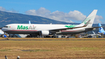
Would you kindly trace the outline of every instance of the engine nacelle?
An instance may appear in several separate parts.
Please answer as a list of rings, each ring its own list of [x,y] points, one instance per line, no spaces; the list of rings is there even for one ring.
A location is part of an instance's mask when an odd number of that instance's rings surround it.
[[[41,31],[42,33],[42,35],[49,35],[50,34],[49,31]]]

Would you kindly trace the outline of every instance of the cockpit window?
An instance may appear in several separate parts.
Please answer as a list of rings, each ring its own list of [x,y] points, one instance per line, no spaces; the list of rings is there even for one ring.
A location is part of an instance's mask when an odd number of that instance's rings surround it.
[[[8,26],[4,26],[4,28],[8,28]]]

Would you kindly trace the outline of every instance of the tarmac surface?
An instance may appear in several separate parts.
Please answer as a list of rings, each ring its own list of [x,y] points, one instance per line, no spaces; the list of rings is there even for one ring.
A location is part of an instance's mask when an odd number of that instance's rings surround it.
[[[0,38],[0,41],[12,40],[13,41],[81,41],[94,40],[105,40],[105,38]]]

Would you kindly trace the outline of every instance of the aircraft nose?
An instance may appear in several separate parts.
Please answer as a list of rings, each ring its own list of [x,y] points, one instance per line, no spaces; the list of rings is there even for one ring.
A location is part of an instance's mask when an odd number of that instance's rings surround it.
[[[2,27],[1,29],[2,31],[6,31],[7,29]]]

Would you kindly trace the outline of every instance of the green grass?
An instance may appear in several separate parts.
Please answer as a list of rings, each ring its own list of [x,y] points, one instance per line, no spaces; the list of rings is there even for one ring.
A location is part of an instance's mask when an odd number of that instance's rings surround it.
[[[29,52],[39,52],[46,51],[44,52],[48,51],[52,51],[53,50],[41,49],[34,49],[32,50],[22,50],[20,51]]]
[[[12,49],[0,49],[0,51],[4,52],[5,51],[10,51]]]

